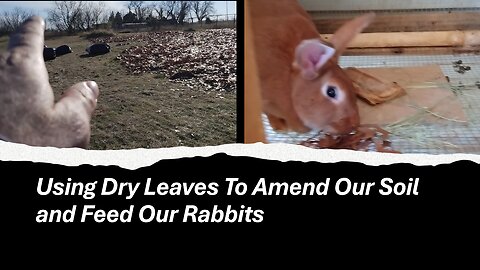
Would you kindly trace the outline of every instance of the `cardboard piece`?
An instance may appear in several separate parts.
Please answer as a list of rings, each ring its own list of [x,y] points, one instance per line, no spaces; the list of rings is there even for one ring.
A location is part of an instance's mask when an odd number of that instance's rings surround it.
[[[417,107],[426,108],[436,114],[449,119],[455,119],[461,121],[466,121],[467,119],[461,104],[455,95],[449,88],[449,84],[438,65],[431,66],[392,68],[358,68],[362,71],[375,77],[381,78],[382,80],[396,82],[406,90],[407,94],[384,103],[373,106],[360,99],[357,102],[359,109],[361,124],[375,124],[382,125],[391,124],[408,118],[416,114],[422,110]],[[451,121],[439,118],[432,115],[426,114],[422,121],[429,123],[451,123]]]

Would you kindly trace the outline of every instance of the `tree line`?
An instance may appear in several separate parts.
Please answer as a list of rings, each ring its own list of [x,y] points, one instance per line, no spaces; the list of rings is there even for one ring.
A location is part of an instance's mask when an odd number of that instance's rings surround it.
[[[145,4],[145,1],[130,1],[127,6],[129,12],[123,16],[118,11],[115,15],[112,11],[108,19],[108,23],[114,28],[120,28],[123,23],[145,23],[150,26],[165,24],[178,24],[183,25],[187,20],[187,18],[195,18],[198,22],[203,23],[204,18],[208,21],[208,16],[213,14],[215,12],[213,4],[213,1],[156,1],[149,4]]]
[[[215,12],[213,4],[213,1],[153,1],[148,3],[145,1],[130,1],[125,4],[129,11],[125,14],[107,10],[105,2],[99,1],[55,1],[52,8],[48,9],[48,16],[46,20],[49,27],[63,32],[72,33],[87,31],[94,29],[100,25],[117,29],[121,28],[124,23],[145,23],[150,26],[155,26],[168,24],[173,25],[177,24],[182,25],[190,20],[193,22],[193,17],[202,24],[204,20],[209,23],[209,16]],[[16,8],[12,10],[3,12],[0,17],[0,35],[14,31],[23,21],[34,14],[35,12],[20,8]]]
[[[28,10],[20,8],[17,7],[10,11],[5,11],[1,14],[0,15],[0,36],[7,34],[15,30],[22,23],[28,18],[34,15],[34,13],[32,10]]]

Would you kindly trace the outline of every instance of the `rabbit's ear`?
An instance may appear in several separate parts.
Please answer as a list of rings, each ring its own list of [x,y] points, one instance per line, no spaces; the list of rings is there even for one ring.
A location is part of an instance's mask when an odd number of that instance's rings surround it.
[[[321,40],[314,39],[302,41],[297,47],[295,53],[295,59],[293,64],[295,68],[299,69],[301,74],[304,79],[308,80],[312,80],[318,77],[318,71],[335,53],[335,49],[324,44],[319,41]]]
[[[375,13],[368,13],[358,17],[354,19],[349,21],[340,27],[333,35],[329,41],[335,48],[336,50],[335,56],[335,60],[338,61],[339,56],[343,54],[348,45],[355,36],[365,29],[373,21],[375,17]]]

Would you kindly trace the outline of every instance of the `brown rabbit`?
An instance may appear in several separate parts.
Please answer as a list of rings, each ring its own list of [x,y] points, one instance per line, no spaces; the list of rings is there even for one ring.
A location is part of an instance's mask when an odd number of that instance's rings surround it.
[[[321,41],[314,24],[304,9],[300,6],[296,0],[255,0],[249,2],[256,58],[262,91],[262,105],[272,127],[277,130],[293,130],[299,132],[305,132],[311,130],[322,130],[329,133],[338,134],[347,133],[359,124],[358,109],[356,103],[356,91],[351,81],[338,65],[338,58],[346,48],[349,42],[373,20],[375,14],[371,13],[356,18],[348,22],[335,32],[328,45]]]

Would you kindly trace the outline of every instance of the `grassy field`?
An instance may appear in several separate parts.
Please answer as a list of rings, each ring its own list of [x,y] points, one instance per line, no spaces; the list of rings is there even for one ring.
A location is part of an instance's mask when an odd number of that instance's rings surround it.
[[[131,42],[127,45],[111,43],[112,50],[109,54],[92,57],[86,57],[85,48],[92,43],[83,37],[77,36],[69,36],[47,39],[45,43],[49,47],[55,47],[66,44],[72,48],[73,53],[58,57],[54,60],[46,63],[49,74],[49,78],[57,100],[65,89],[78,82],[90,80],[96,81],[99,86],[100,92],[97,108],[92,119],[92,132],[90,148],[102,150],[109,149],[154,148],[182,146],[202,146],[232,143],[236,142],[236,92],[216,91],[206,91],[200,87],[192,89],[170,81],[162,74],[156,74],[148,73],[137,75],[130,74],[120,63],[116,58],[123,50],[131,46],[140,45],[138,41]],[[7,38],[3,37],[0,41],[0,50],[6,50]]]

